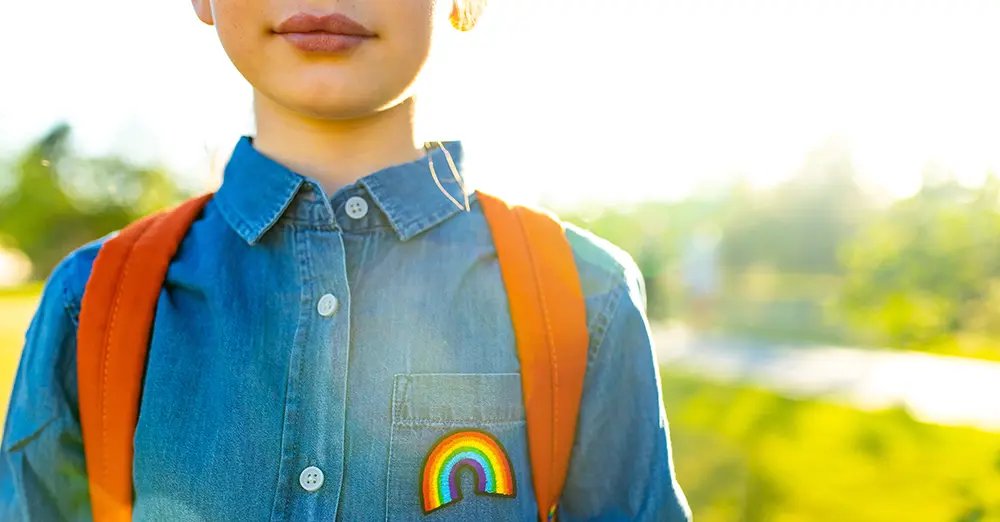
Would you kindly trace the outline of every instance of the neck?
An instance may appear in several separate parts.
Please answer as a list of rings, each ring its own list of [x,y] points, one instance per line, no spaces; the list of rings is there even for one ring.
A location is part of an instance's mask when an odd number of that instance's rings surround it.
[[[411,98],[394,107],[367,117],[348,120],[329,120],[309,117],[282,107],[259,93],[255,93],[254,105],[257,128],[254,146],[260,152],[300,174],[311,177],[320,182],[329,195],[366,175],[388,167],[416,160],[423,155],[422,147],[416,139],[414,129],[414,103]]]

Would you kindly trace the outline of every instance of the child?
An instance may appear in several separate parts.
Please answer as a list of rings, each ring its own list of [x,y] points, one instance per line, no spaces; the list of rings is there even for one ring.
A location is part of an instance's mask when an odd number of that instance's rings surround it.
[[[221,187],[191,223],[168,267],[158,298],[141,379],[141,407],[134,428],[130,510],[121,519],[161,521],[356,520],[531,520],[543,513],[560,520],[690,520],[689,509],[674,476],[657,371],[645,314],[641,276],[630,257],[611,245],[570,225],[565,228],[584,298],[587,338],[585,371],[576,419],[576,429],[562,492],[548,512],[532,486],[541,479],[530,451],[523,372],[498,255],[484,212],[484,197],[461,184],[463,150],[458,142],[423,148],[414,135],[414,86],[440,25],[470,30],[482,10],[481,0],[314,2],[287,0],[192,0],[197,17],[216,28],[225,51],[254,89],[257,133],[236,145]],[[0,483],[0,520],[90,521],[95,495],[87,474],[106,472],[107,463],[92,461],[81,424],[83,382],[78,379],[78,330],[88,313],[92,268],[106,238],[70,254],[52,274],[28,333],[5,425]],[[457,432],[468,439],[470,451],[429,482],[425,475],[443,444]],[[129,308],[119,318],[142,331],[146,327]],[[115,373],[103,394],[114,396],[121,374]],[[475,461],[474,448],[482,448],[488,470]]]

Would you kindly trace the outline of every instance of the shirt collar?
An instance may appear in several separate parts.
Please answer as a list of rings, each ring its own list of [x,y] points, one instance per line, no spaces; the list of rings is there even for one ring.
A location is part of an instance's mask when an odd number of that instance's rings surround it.
[[[461,210],[438,187],[431,174],[429,162],[433,161],[435,171],[442,187],[460,204],[465,204],[461,187],[452,173],[445,150],[451,157],[462,178],[467,180],[463,168],[464,151],[460,142],[443,143],[445,151],[438,147],[431,149],[426,156],[415,161],[390,167],[366,176],[351,185],[342,188],[330,199],[323,198],[318,204],[327,205],[327,211],[312,213],[319,219],[335,220],[335,213],[330,209],[331,201],[340,203],[344,194],[364,189],[388,221],[400,240],[405,241],[441,223]],[[293,206],[303,199],[296,197],[305,186],[315,194],[325,194],[317,181],[294,172],[259,152],[253,147],[251,138],[244,136],[237,144],[224,172],[223,184],[214,198],[224,219],[247,243],[253,245]],[[466,190],[471,191],[466,181]],[[470,193],[470,202],[475,195]]]
[[[443,189],[459,204],[464,205],[466,201],[461,188],[464,184],[471,204],[474,194],[463,169],[464,152],[460,142],[445,142],[444,149],[437,147],[429,150],[426,156],[415,161],[391,167],[362,178],[358,183],[369,192],[376,204],[388,219],[400,240],[405,241],[439,224],[462,210],[441,190]],[[449,155],[464,183],[460,184],[450,168]],[[434,164],[434,171],[441,186],[436,183],[431,173],[430,162]]]

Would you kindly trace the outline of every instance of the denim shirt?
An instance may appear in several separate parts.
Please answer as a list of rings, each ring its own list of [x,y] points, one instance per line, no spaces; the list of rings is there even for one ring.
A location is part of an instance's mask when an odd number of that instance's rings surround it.
[[[504,287],[488,225],[473,194],[469,213],[456,207],[435,185],[426,158],[373,173],[328,197],[316,181],[293,172],[255,150],[249,138],[242,139],[231,156],[221,188],[189,231],[170,267],[158,302],[134,444],[134,521],[475,520],[535,520],[537,511],[529,460],[518,357]],[[690,520],[689,509],[674,476],[658,373],[644,309],[642,279],[633,261],[618,248],[580,229],[566,225],[585,296],[590,342],[577,434],[558,516],[562,520]],[[51,275],[27,336],[5,424],[0,471],[0,519],[7,521],[91,520],[79,413],[76,370],[76,335],[83,292],[100,240],[69,255]],[[514,496],[476,494],[478,476],[472,467],[461,469],[452,477],[463,498],[426,514],[422,497],[423,463],[442,437],[459,429],[487,433],[505,452],[516,489]],[[429,153],[444,187],[460,202],[463,198],[440,148]],[[461,167],[462,149],[457,142],[445,145]]]

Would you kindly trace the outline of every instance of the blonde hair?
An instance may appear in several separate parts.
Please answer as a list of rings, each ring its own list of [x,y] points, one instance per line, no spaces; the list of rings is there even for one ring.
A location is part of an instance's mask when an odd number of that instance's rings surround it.
[[[452,25],[458,30],[464,32],[471,30],[476,25],[486,6],[488,0],[454,0],[454,4],[450,19]]]

